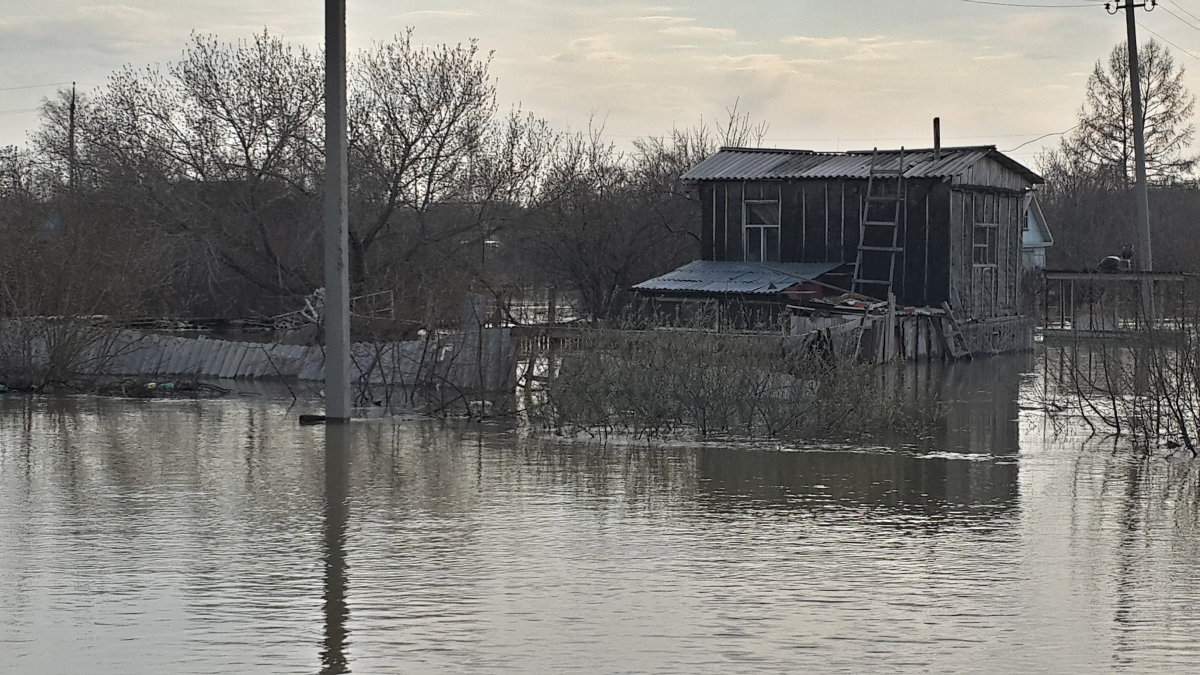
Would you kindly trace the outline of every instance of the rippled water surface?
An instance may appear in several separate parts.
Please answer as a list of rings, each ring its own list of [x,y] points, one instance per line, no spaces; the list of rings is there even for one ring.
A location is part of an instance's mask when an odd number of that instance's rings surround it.
[[[1200,562],[1198,464],[1182,458],[1138,461],[1118,445],[1048,425],[1037,411],[1022,409],[1018,389],[1037,386],[1025,359],[997,359],[916,377],[917,396],[937,390],[952,402],[938,436],[910,446],[812,447],[708,443],[655,446],[527,438],[506,427],[379,420],[351,425],[345,436],[299,425],[285,404],[262,399],[195,402],[0,398],[0,673],[584,672],[1154,672],[1196,670],[1200,661]]]

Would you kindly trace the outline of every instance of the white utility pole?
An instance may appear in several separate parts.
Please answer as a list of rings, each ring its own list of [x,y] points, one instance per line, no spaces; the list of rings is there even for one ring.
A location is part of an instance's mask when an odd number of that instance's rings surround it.
[[[345,0],[325,0],[326,53],[325,90],[326,97],[324,226],[325,256],[325,354],[324,365],[326,412],[326,422],[345,422],[351,418],[349,305],[347,141],[346,100],[346,51]]]

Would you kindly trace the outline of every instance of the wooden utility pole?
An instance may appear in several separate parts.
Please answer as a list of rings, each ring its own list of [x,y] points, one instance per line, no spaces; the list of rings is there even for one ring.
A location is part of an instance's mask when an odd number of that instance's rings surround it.
[[[1153,268],[1148,200],[1148,186],[1145,157],[1144,118],[1134,8],[1143,7],[1150,11],[1156,6],[1156,0],[1137,2],[1126,0],[1124,5],[1105,3],[1105,9],[1111,14],[1124,9],[1126,22],[1131,104],[1135,162],[1135,216],[1134,227],[1137,239],[1136,259],[1139,272],[1151,272]],[[1147,278],[1140,283],[1141,314],[1147,326],[1153,325],[1156,315],[1153,299],[1152,281]]]
[[[345,422],[351,418],[349,300],[348,265],[348,214],[346,91],[346,53],[345,0],[325,0],[326,51],[325,170],[324,218],[325,232],[325,356],[324,363],[326,422]]]
[[[1148,12],[1156,6],[1156,0],[1148,0],[1149,3],[1126,0],[1124,5],[1106,3],[1105,8],[1111,15],[1123,9],[1125,13],[1131,96],[1132,122],[1134,142],[1135,166],[1135,227],[1137,238],[1136,258],[1139,271],[1153,271],[1151,240],[1148,205],[1148,190],[1145,155],[1144,126],[1144,117],[1134,9],[1140,7],[1148,7]]]

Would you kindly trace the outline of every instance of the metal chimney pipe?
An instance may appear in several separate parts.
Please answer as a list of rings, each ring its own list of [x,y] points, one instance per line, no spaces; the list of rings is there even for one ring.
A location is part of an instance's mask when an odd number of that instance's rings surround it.
[[[940,161],[941,157],[941,145],[940,122],[940,117],[934,117],[933,120],[934,148],[934,161]]]

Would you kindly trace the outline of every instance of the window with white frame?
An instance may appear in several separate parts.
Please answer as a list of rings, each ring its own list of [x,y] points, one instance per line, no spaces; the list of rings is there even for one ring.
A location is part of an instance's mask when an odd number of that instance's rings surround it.
[[[744,260],[754,262],[780,262],[780,206],[778,200],[745,200],[744,207],[743,242]]]

